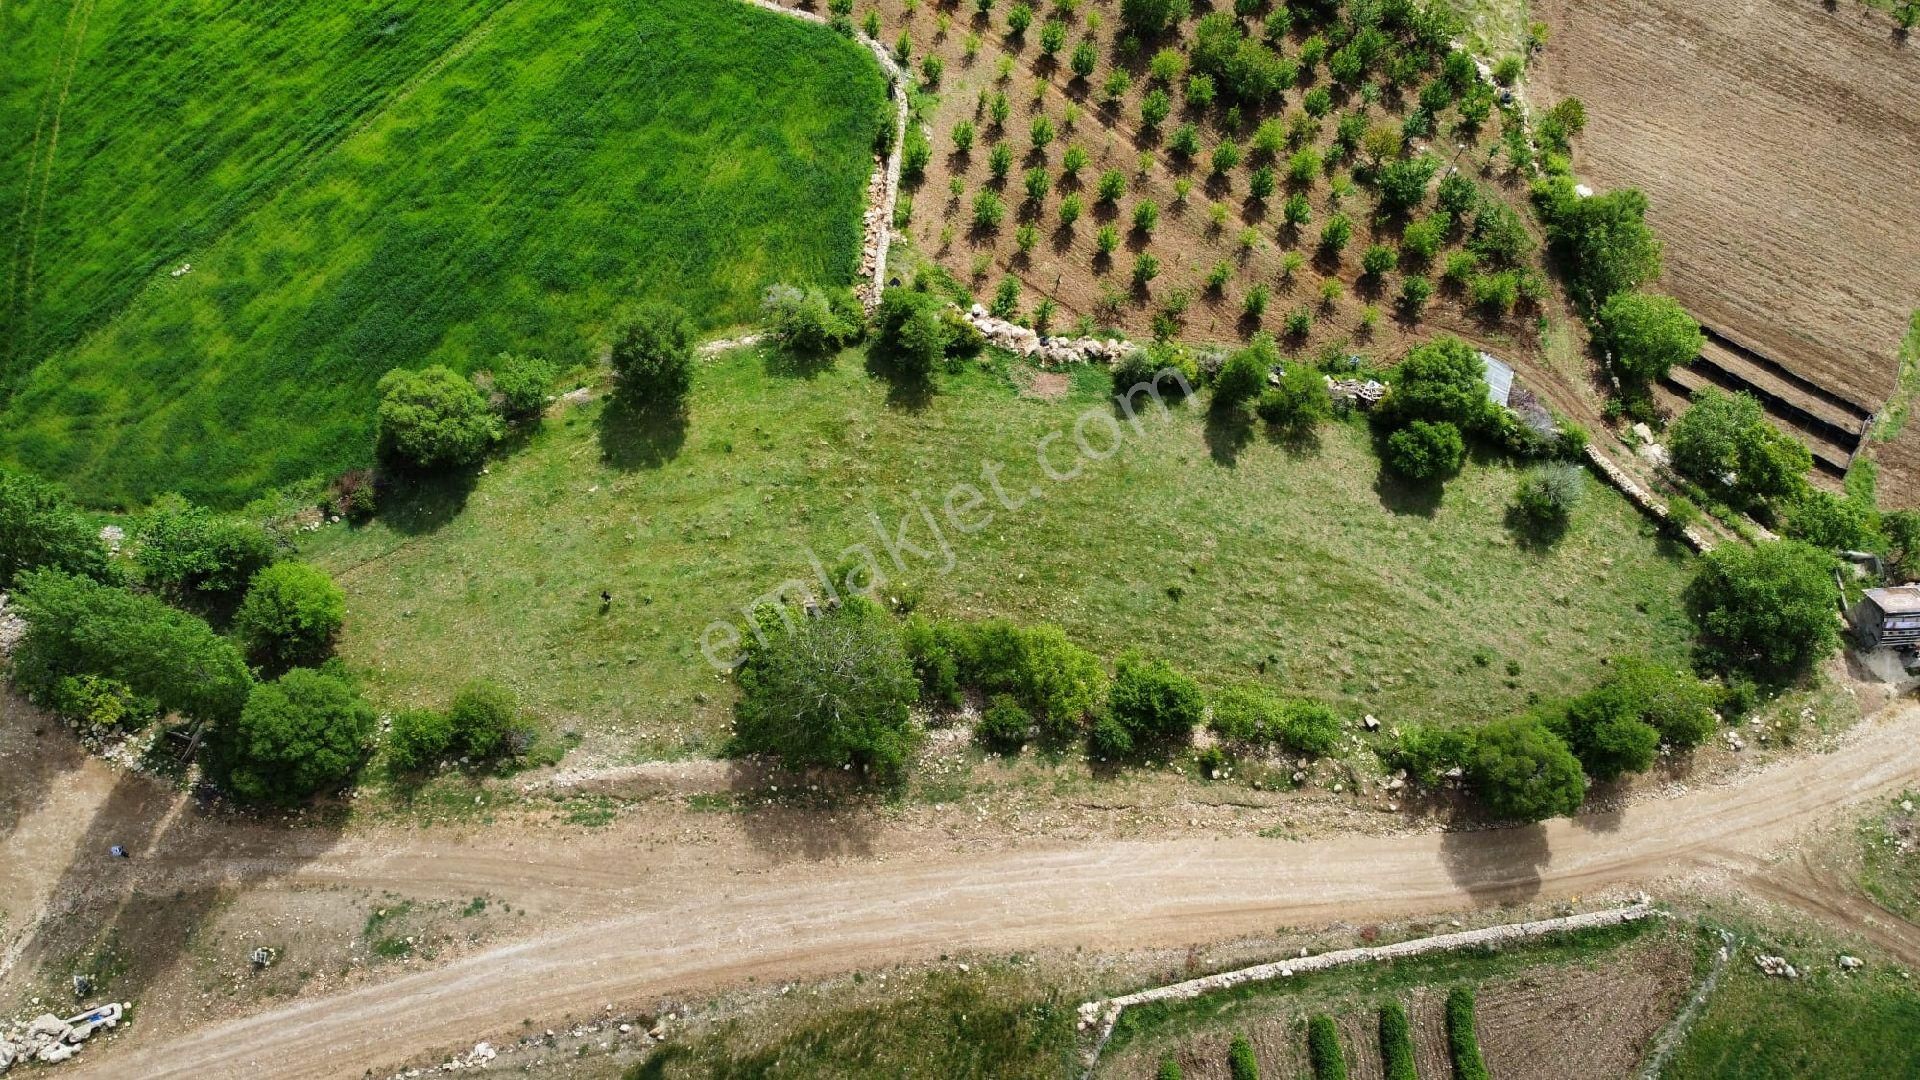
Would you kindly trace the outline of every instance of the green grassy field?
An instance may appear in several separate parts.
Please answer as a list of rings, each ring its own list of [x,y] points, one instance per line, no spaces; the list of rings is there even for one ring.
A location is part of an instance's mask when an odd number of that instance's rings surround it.
[[[1837,972],[1831,950],[1818,953],[1789,951],[1789,958],[1807,972],[1795,981],[1765,976],[1754,967],[1749,949],[1733,960],[1709,1004],[1662,1075],[1668,1080],[1723,1078],[1745,1080],[1785,1080],[1804,1077],[1912,1077],[1920,1074],[1920,994],[1895,971],[1877,964],[1853,976]]]
[[[1607,654],[1639,650],[1674,658],[1690,638],[1677,598],[1689,568],[1622,499],[1595,486],[1566,540],[1548,552],[1522,548],[1502,525],[1519,474],[1502,465],[1471,464],[1435,506],[1378,480],[1378,465],[1360,422],[1325,425],[1316,450],[1272,445],[1261,433],[1209,431],[1199,406],[1182,406],[1067,482],[1044,479],[1034,449],[1050,431],[1066,433],[1047,448],[1056,470],[1071,467],[1076,416],[1110,414],[1105,372],[1082,369],[1061,402],[1023,396],[1003,369],[953,375],[923,408],[889,403],[889,384],[864,372],[857,353],[812,378],[776,373],[759,353],[740,352],[704,364],[694,385],[689,428],[642,447],[591,404],[556,418],[452,505],[398,505],[368,527],[328,527],[306,542],[350,593],[342,652],[384,704],[437,700],[459,680],[484,673],[506,680],[557,727],[581,730],[592,750],[642,754],[714,751],[728,722],[731,685],[702,659],[701,633],[790,578],[811,578],[810,551],[829,567],[855,542],[881,549],[870,514],[894,531],[917,497],[936,515],[952,484],[983,482],[983,461],[999,461],[1007,494],[1045,493],[968,537],[949,532],[951,572],[917,516],[906,539],[933,557],[908,556],[899,583],[924,591],[924,612],[1053,621],[1107,658],[1135,643],[1163,653],[1214,686],[1266,673],[1267,680],[1393,721],[1489,718],[1591,684]],[[1087,426],[1089,445],[1105,448],[1104,424]]]
[[[16,2],[0,18],[27,60],[0,83],[9,156],[0,184],[11,252],[0,376],[12,393],[0,422],[0,457],[61,477],[93,503],[133,504],[164,490],[231,505],[266,487],[363,464],[370,455],[371,384],[390,367],[438,362],[469,370],[504,349],[542,353],[567,366],[588,360],[611,307],[642,294],[675,300],[708,327],[748,318],[763,286],[777,279],[846,282],[854,269],[871,148],[885,116],[885,82],[869,55],[835,35],[728,0],[582,6],[532,0],[427,7],[402,1],[348,12],[309,0],[243,12],[205,3],[125,4],[80,0],[71,23],[58,5]],[[164,271],[185,261],[194,269],[176,280]]]
[[[1863,890],[1879,904],[1909,920],[1920,919],[1920,846],[1915,845],[1920,836],[1920,818],[1909,808],[1920,796],[1920,792],[1907,790],[1892,798],[1860,822],[1857,833],[1861,852],[1860,884]]]

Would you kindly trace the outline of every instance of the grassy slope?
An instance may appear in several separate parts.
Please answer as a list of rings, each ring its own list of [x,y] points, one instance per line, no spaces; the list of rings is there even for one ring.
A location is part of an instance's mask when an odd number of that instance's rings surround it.
[[[783,278],[845,282],[853,271],[871,142],[882,115],[885,87],[877,68],[854,44],[730,0],[586,7],[522,0],[503,10],[485,35],[204,251],[189,251],[195,272],[178,280],[161,278],[102,332],[35,369],[0,420],[0,455],[64,477],[91,501],[135,501],[172,488],[207,501],[232,503],[263,487],[362,464],[368,456],[372,382],[389,367],[438,361],[469,369],[505,348],[543,353],[568,364],[585,360],[613,304],[638,293],[675,299],[708,326],[744,319],[765,283]],[[144,248],[117,260],[156,259]]]
[[[424,538],[422,513],[402,511],[364,529],[331,528],[313,538],[316,557],[346,583],[351,611],[342,650],[386,703],[437,700],[451,683],[484,671],[506,679],[553,720],[657,752],[686,740],[711,750],[726,723],[727,685],[699,657],[698,634],[789,577],[807,576],[809,546],[831,567],[845,544],[874,542],[868,508],[895,523],[916,491],[936,506],[953,483],[978,482],[984,458],[1006,463],[1004,482],[1013,493],[1045,483],[1047,495],[956,544],[957,568],[945,577],[910,559],[930,613],[1053,620],[1108,657],[1135,643],[1164,652],[1215,685],[1251,676],[1262,658],[1281,683],[1396,719],[1484,718],[1522,707],[1529,692],[1570,692],[1597,677],[1601,656],[1637,648],[1672,656],[1688,637],[1677,599],[1685,568],[1621,499],[1595,489],[1564,544],[1546,555],[1517,549],[1500,522],[1517,477],[1506,467],[1469,466],[1431,515],[1387,509],[1413,500],[1375,488],[1377,469],[1361,425],[1330,425],[1312,457],[1269,444],[1257,434],[1228,468],[1211,457],[1198,408],[1178,409],[1175,422],[1061,485],[1044,482],[1033,459],[1036,441],[1103,401],[1105,373],[1081,370],[1072,399],[1055,404],[1016,396],[1004,374],[978,370],[953,379],[923,412],[889,406],[885,384],[862,373],[857,355],[809,381],[767,373],[759,356],[742,352],[708,364],[697,379],[685,442],[665,465],[624,469],[603,461],[596,405],[574,410],[481,480],[461,513]],[[1059,468],[1072,461],[1071,435],[1051,448]],[[609,614],[598,612],[601,588],[617,597]],[[922,524],[908,538],[929,547]]]

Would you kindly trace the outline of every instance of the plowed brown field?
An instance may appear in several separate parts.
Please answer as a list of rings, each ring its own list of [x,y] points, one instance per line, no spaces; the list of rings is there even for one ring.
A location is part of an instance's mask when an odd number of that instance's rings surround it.
[[[1576,170],[1597,187],[1640,186],[1651,200],[1650,220],[1666,243],[1666,286],[1705,323],[1719,328],[1790,370],[1869,410],[1877,410],[1895,387],[1896,354],[1910,315],[1920,299],[1920,94],[1920,42],[1901,44],[1884,14],[1845,4],[1834,13],[1809,0],[1539,0],[1533,13],[1552,27],[1551,43],[1530,77],[1529,97],[1541,105],[1570,94],[1586,102],[1590,123],[1576,150]]]

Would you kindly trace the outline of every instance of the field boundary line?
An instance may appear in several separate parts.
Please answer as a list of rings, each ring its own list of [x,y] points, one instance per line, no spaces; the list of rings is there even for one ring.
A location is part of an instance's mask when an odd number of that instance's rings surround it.
[[[1675,1016],[1658,1032],[1646,1064],[1639,1073],[1640,1080],[1658,1080],[1672,1056],[1679,1048],[1695,1022],[1716,990],[1720,979],[1729,965],[1737,940],[1726,929],[1718,932],[1722,943],[1708,972]]]
[[[1319,972],[1356,963],[1398,959],[1477,946],[1496,946],[1562,932],[1617,926],[1659,914],[1645,895],[1629,906],[1514,924],[1505,924],[1415,939],[1382,946],[1352,948],[1253,966],[1144,990],[1114,998],[1085,1002],[1078,1007],[1081,1029],[1097,1025],[1096,1039],[1085,1058],[1083,1077],[1091,1074],[1122,1013],[1127,1007],[1164,1001],[1188,1000],[1244,984]]]

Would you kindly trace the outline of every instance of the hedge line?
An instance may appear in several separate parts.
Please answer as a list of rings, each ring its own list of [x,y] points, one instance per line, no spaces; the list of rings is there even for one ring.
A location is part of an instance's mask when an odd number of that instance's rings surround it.
[[[1316,1015],[1309,1020],[1307,1032],[1309,1060],[1315,1080],[1346,1080],[1348,1074],[1339,1039],[1337,1027],[1330,1017],[1323,1015]]]
[[[1449,992],[1446,1004],[1445,1022],[1449,1052],[1456,1080],[1492,1080],[1482,1058],[1475,1029],[1475,998],[1472,988],[1457,987]]]
[[[1415,1051],[1406,1010],[1397,1002],[1387,1002],[1379,1008],[1379,1040],[1385,1080],[1418,1080],[1415,1062]]]

